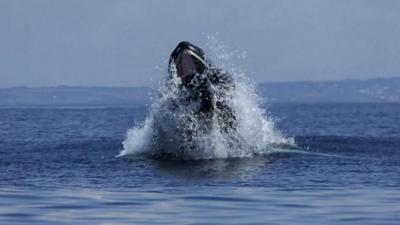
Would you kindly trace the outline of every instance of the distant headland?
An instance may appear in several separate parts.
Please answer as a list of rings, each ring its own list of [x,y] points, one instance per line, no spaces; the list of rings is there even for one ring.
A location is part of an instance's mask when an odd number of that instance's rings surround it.
[[[379,78],[363,80],[318,81],[302,81],[262,83],[257,85],[258,93],[270,103],[365,103],[369,102],[386,103],[395,102],[400,104],[400,77],[394,78]],[[49,106],[90,105],[131,105],[146,104],[151,102],[151,96],[156,95],[156,91],[147,87],[86,87],[64,86],[59,86],[55,87],[22,87],[4,88],[0,89],[0,106]]]

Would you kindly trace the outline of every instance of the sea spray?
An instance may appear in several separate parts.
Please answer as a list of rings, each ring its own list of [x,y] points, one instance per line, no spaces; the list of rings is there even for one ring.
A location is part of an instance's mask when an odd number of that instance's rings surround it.
[[[231,64],[226,63],[232,55],[223,45],[216,46],[215,40],[211,38],[208,46],[220,65],[228,69],[234,80],[234,88],[221,90],[216,87],[210,86],[215,93],[223,91],[228,93],[215,94],[229,103],[235,114],[235,129],[225,130],[220,126],[217,116],[219,108],[214,105],[215,111],[210,121],[205,121],[196,115],[199,105],[199,101],[187,101],[189,95],[193,94],[193,92],[181,87],[181,81],[174,70],[170,71],[171,78],[163,82],[159,87],[159,94],[152,104],[149,115],[141,126],[134,127],[128,131],[126,138],[123,143],[123,149],[118,156],[141,154],[158,157],[189,160],[237,157],[249,157],[270,152],[277,146],[290,145],[294,143],[293,139],[284,137],[279,131],[275,130],[273,120],[266,115],[265,111],[261,106],[261,100],[255,93],[254,84],[241,72]]]

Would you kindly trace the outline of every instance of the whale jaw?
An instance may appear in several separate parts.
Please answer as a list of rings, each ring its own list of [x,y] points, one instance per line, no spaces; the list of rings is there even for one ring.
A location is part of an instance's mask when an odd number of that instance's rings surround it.
[[[205,73],[209,66],[206,61],[205,56],[203,50],[196,46],[188,42],[184,41],[179,43],[172,53],[170,59],[170,68],[173,64],[175,66],[178,77],[182,80],[182,84],[186,86],[190,83],[197,74],[201,74]]]

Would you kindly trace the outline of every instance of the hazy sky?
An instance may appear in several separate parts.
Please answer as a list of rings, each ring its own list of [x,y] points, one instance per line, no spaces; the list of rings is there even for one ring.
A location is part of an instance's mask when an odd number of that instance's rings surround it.
[[[350,0],[325,1],[319,0],[286,1],[282,0],[220,1],[161,0],[157,1],[143,0],[119,1],[109,0],[0,0],[0,87],[72,85],[87,86],[148,86],[161,79],[170,53],[179,40],[188,40],[201,46],[208,42],[207,35],[217,34],[219,40],[233,49],[245,51],[247,57],[239,65],[253,79],[258,82],[269,81],[359,79],[374,77],[387,77],[400,76],[400,1]]]

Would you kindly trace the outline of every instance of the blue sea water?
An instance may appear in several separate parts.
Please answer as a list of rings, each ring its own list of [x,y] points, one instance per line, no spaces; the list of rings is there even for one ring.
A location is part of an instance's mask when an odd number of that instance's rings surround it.
[[[350,104],[273,104],[268,107],[268,113],[276,122],[277,129],[287,136],[294,137],[298,147],[255,157],[191,161],[172,161],[155,159],[139,156],[118,158],[127,129],[142,123],[148,113],[147,106],[26,107],[12,108],[0,108],[0,224],[225,224],[399,224],[400,218],[400,104]]]

